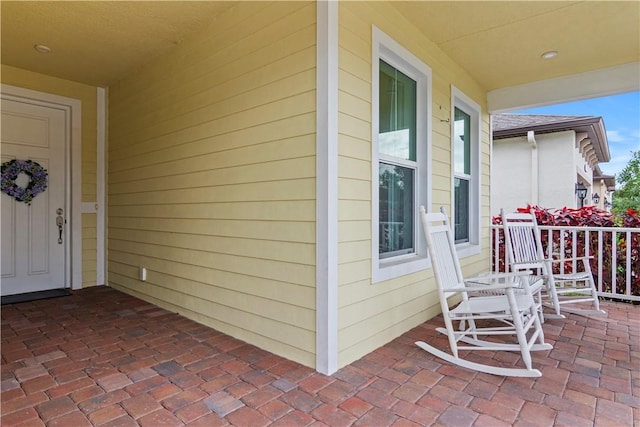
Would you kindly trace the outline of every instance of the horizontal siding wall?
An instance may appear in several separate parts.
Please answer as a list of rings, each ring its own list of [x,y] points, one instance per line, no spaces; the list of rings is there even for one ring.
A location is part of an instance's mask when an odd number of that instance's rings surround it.
[[[316,4],[306,2],[236,3],[213,23],[207,30],[109,89],[109,220],[108,261],[109,281],[112,286],[208,325],[233,336],[309,366],[315,366],[315,118]],[[147,282],[138,281],[138,270],[142,265],[148,269]]]
[[[430,160],[430,171],[432,183],[430,207],[433,211],[442,205],[450,211],[451,199],[451,169],[450,124],[442,121],[450,117],[452,83],[485,108],[485,92],[456,64],[398,14],[391,4],[384,2],[341,2],[339,12],[339,230],[339,365],[344,366],[439,313],[439,302],[431,269],[404,276],[384,282],[372,284],[371,273],[371,171],[372,165],[371,140],[372,24],[393,38],[433,69],[432,100],[432,156]],[[489,116],[483,111],[481,162],[482,186],[481,193],[482,215],[481,243],[483,254],[462,260],[464,271],[469,274],[488,268],[489,180]]]

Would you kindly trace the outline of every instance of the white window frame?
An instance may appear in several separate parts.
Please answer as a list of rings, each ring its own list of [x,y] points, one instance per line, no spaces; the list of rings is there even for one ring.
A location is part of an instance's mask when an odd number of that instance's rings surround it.
[[[469,241],[457,244],[456,248],[459,258],[469,257],[480,253],[480,230],[481,214],[480,205],[481,183],[481,106],[453,85],[451,85],[451,116],[450,120],[451,128],[451,225],[455,217],[455,162],[454,144],[453,140],[454,128],[455,108],[460,109],[470,116],[470,128],[471,172],[469,178]]]
[[[431,198],[431,170],[429,162],[431,158],[432,100],[432,72],[430,68],[405,48],[373,25],[372,36],[372,186],[372,284],[430,268],[426,245],[419,219],[419,209],[422,204],[428,209]],[[414,191],[414,253],[380,259],[379,252],[379,165],[381,158],[379,151],[379,60],[385,61],[412,79],[416,82],[416,167]]]

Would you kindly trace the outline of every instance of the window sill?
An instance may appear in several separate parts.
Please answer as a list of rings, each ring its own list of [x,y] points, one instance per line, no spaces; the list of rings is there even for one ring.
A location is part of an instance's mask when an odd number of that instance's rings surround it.
[[[376,283],[397,278],[406,275],[410,274],[430,268],[431,264],[429,258],[423,255],[418,255],[412,254],[394,258],[374,261],[374,267],[372,273],[372,283]]]
[[[456,251],[459,259],[461,259],[479,254],[481,253],[480,245],[476,244],[467,243],[464,243],[456,245]]]

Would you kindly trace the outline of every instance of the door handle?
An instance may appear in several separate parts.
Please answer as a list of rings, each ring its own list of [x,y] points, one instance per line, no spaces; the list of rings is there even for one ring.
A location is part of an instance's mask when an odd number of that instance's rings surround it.
[[[64,219],[62,215],[64,209],[58,208],[56,212],[57,214],[56,220],[56,224],[58,228],[58,244],[62,244],[63,242],[63,229],[65,220]]]

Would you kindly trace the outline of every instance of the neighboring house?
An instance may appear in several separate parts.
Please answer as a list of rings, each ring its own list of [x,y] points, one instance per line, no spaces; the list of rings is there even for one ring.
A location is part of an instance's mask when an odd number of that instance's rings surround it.
[[[594,205],[599,208],[604,210],[611,211],[616,184],[615,181],[615,176],[602,174],[598,166],[594,172],[592,192],[593,193],[592,200]]]
[[[601,183],[602,175],[598,164],[611,160],[604,123],[601,117],[579,116],[508,114],[497,114],[492,116],[493,137],[492,158],[492,213],[497,215],[502,207],[509,212],[528,204],[557,209],[564,207],[574,208],[594,204],[597,198],[600,206],[604,206],[604,200],[608,195],[610,202],[609,187],[603,188]]]
[[[41,287],[108,285],[323,372],[332,373],[440,313],[439,302],[418,216],[420,204],[437,211],[443,205],[455,219],[458,252],[466,275],[484,271],[489,264],[490,190],[490,112],[638,89],[637,15],[640,7],[636,2],[581,2],[558,6],[551,2],[325,2],[1,2],[2,11],[3,160],[28,157],[34,143],[56,135],[58,148],[39,147],[37,158],[44,163],[50,156],[50,187],[28,208],[2,194],[3,260],[28,258],[27,246],[11,246],[28,227],[19,225],[33,212],[45,232],[32,251],[41,261],[49,253],[61,254],[62,280],[41,281]],[[17,276],[3,281],[3,291],[24,289],[30,282]],[[556,63],[541,59],[541,48],[561,50]],[[52,53],[43,55],[32,49],[35,43],[51,43]],[[55,220],[65,214],[67,223],[59,231]],[[593,20],[599,31],[583,31]],[[564,161],[575,162],[572,151]]]

